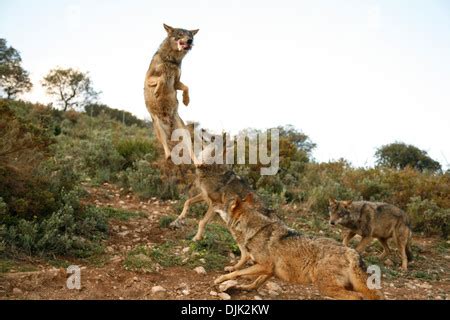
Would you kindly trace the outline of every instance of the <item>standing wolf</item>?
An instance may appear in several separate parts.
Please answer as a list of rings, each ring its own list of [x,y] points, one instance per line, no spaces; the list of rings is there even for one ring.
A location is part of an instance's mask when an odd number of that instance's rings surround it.
[[[183,91],[183,103],[187,106],[190,101],[188,87],[180,81],[181,73],[181,65],[184,58],[193,46],[194,37],[199,30],[189,30],[173,28],[164,24],[164,27],[168,35],[154,56],[146,75],[144,87],[144,94],[146,106],[152,117],[155,133],[164,150],[166,159],[169,160],[171,156],[171,150],[169,143],[172,133],[176,129],[184,129],[185,125],[178,113],[177,89]]]
[[[229,201],[223,209],[216,210],[224,220],[239,246],[246,249],[247,257],[256,263],[252,266],[224,275],[215,280],[215,285],[239,277],[253,276],[257,277],[253,283],[236,287],[237,289],[250,290],[257,289],[273,276],[287,282],[303,284],[315,284],[323,295],[339,299],[383,299],[381,291],[369,289],[367,285],[368,276],[365,271],[361,257],[355,250],[345,247],[330,238],[313,239],[303,236],[288,228],[281,220],[262,214],[259,206],[254,204],[252,193],[243,200],[237,199]]]
[[[330,224],[334,225],[339,224],[349,229],[349,231],[342,242],[345,246],[349,246],[349,242],[355,235],[359,235],[363,238],[355,249],[361,254],[374,238],[378,239],[383,246],[384,250],[380,257],[382,259],[390,254],[390,249],[388,245],[388,239],[394,238],[399,249],[402,260],[402,269],[407,271],[408,260],[412,260],[412,254],[410,246],[412,233],[409,224],[409,218],[405,212],[398,208],[389,204],[376,202],[358,201],[342,201],[330,200]]]

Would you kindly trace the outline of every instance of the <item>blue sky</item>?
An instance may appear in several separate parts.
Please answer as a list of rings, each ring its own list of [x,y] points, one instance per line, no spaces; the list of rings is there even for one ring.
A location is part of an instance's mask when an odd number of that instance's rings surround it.
[[[195,41],[196,46],[183,63],[182,81],[191,88],[191,105],[187,108],[180,105],[181,116],[186,120],[198,120],[206,128],[235,132],[246,127],[265,128],[285,124],[293,124],[311,137],[319,146],[313,155],[321,162],[344,157],[357,166],[373,165],[373,153],[381,145],[396,141],[411,143],[427,151],[446,168],[450,158],[450,2],[443,0],[417,1],[396,0],[288,1],[209,1],[121,1],[51,1],[1,0],[0,5],[0,35],[21,52],[25,68],[30,71],[35,88],[25,99],[44,102],[50,101],[38,83],[48,70],[56,66],[73,67],[90,72],[95,88],[102,91],[101,101],[113,107],[128,110],[141,117],[149,118],[143,100],[143,80],[152,56],[165,36],[162,22],[175,26],[200,30]]]

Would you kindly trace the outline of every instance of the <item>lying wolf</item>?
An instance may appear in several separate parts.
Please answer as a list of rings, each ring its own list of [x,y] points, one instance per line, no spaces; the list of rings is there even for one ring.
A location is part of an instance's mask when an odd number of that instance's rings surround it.
[[[217,210],[240,246],[246,248],[250,258],[255,262],[253,266],[221,276],[214,282],[217,284],[243,276],[257,276],[256,280],[252,284],[238,286],[237,289],[254,290],[258,288],[271,277],[275,276],[287,282],[303,284],[313,283],[317,286],[321,294],[338,299],[382,299],[382,293],[376,290],[370,290],[367,286],[367,276],[360,256],[355,250],[345,247],[330,239],[311,239],[294,232],[278,219],[272,219],[260,213],[259,207],[255,205],[251,194],[242,201],[238,198],[230,202],[221,210]]]
[[[361,254],[374,238],[378,239],[383,246],[384,250],[380,257],[382,259],[390,254],[390,249],[388,243],[389,238],[394,238],[399,249],[402,260],[402,264],[401,268],[406,271],[408,264],[408,260],[412,260],[412,254],[410,246],[412,233],[409,224],[409,219],[406,213],[400,209],[392,205],[384,203],[378,203],[363,201],[354,202],[350,201],[342,201],[330,200],[330,224],[334,225],[339,224],[350,230],[344,238],[343,243],[345,246],[349,246],[349,241],[357,234],[363,237],[356,249]]]
[[[147,108],[151,115],[156,136],[163,147],[165,154],[167,160],[171,158],[170,140],[174,129],[185,129],[185,125],[178,113],[177,89],[183,91],[183,102],[186,106],[190,103],[189,88],[180,81],[181,73],[181,65],[184,58],[188,52],[192,49],[194,37],[199,30],[192,30],[176,29],[164,24],[164,27],[168,35],[154,56],[146,75],[144,87],[144,95]]]

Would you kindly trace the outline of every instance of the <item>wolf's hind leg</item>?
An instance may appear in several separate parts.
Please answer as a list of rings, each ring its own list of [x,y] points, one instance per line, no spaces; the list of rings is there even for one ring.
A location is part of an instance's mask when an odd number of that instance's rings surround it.
[[[401,269],[404,271],[407,271],[408,267],[408,263],[407,248],[408,238],[401,235],[397,235],[396,239],[399,251],[402,261]]]
[[[361,300],[363,299],[363,295],[357,292],[353,291],[346,290],[343,286],[340,286],[336,284],[320,284],[318,287],[319,291],[322,295],[327,296],[331,298],[343,300]]]
[[[155,132],[157,137],[159,141],[162,145],[164,150],[165,155],[165,159],[168,160],[171,158],[171,152],[169,146],[168,139],[165,128],[166,127],[162,121],[157,117],[153,117],[153,123]]]
[[[388,240],[384,238],[381,238],[377,240],[379,240],[383,247],[383,251],[381,255],[380,254],[379,259],[383,259],[390,255],[390,249],[388,244]]]

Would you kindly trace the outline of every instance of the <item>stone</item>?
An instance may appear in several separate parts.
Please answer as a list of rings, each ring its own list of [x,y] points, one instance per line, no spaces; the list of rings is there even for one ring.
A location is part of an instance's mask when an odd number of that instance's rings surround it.
[[[122,257],[120,256],[115,256],[111,258],[110,261],[110,262],[115,263],[120,262],[122,261]]]
[[[190,293],[191,292],[187,289],[183,290],[182,289],[182,293],[184,296],[188,296]]]
[[[222,292],[218,294],[219,295],[217,296],[223,300],[231,300],[231,296],[228,294],[224,292]]]
[[[390,267],[392,267],[394,264],[392,260],[388,259],[387,258],[384,262],[384,265]]]
[[[215,291],[211,291],[210,294],[212,296],[218,296],[218,293]]]
[[[258,296],[254,296],[254,300],[263,300],[262,297]]]
[[[14,288],[12,292],[13,292],[14,295],[19,295],[23,293],[23,291],[22,290],[18,288]]]
[[[166,289],[164,287],[160,286],[155,286],[151,288],[152,295],[159,297],[164,297],[166,294]]]
[[[431,289],[433,288],[432,285],[431,285],[427,283],[423,283],[421,284],[417,284],[417,287],[424,289]]]
[[[204,275],[207,273],[204,267],[200,266],[198,268],[197,266],[194,270],[197,274]]]
[[[273,291],[277,292],[282,290],[282,289],[279,285],[274,282],[269,282],[266,284],[266,288],[270,291]]]
[[[141,254],[136,255],[135,257],[141,261],[144,262],[148,262],[148,263],[152,262],[151,258],[147,256],[146,255],[141,253]]]
[[[270,296],[275,297],[279,296],[279,293],[277,291],[269,290],[268,292]]]
[[[187,253],[191,250],[189,249],[191,248],[187,247],[183,249],[182,248],[182,253],[186,254]]]
[[[237,286],[238,284],[239,283],[235,280],[229,280],[224,282],[219,285],[219,291],[224,292],[233,287]]]
[[[416,289],[416,286],[415,286],[410,283],[406,283],[406,286],[410,289]]]

